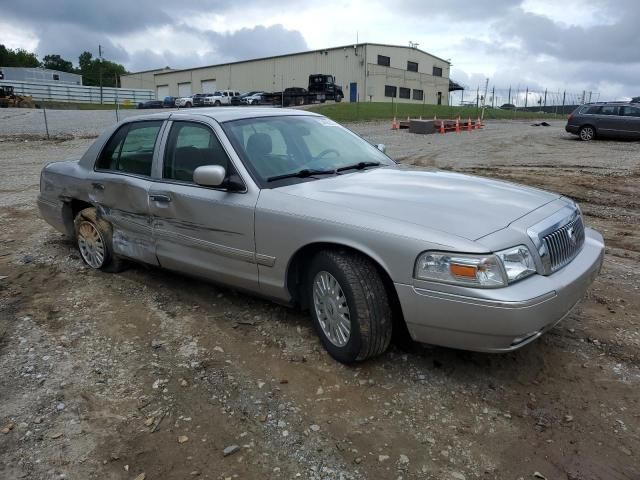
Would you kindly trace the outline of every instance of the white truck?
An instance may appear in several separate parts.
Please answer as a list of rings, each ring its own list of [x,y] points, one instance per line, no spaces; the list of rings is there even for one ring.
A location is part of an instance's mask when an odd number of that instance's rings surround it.
[[[233,97],[239,97],[240,93],[239,91],[231,90],[214,91],[213,95],[209,96],[204,99],[204,104],[210,106],[214,106],[231,105]]]

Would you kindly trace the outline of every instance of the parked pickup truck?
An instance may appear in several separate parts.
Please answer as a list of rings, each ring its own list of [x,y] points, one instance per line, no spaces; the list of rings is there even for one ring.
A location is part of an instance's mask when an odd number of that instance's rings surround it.
[[[324,116],[300,110],[248,107],[168,112],[128,118],[103,133],[79,160],[50,163],[41,172],[38,204],[41,215],[52,226],[68,235],[78,246],[82,260],[92,269],[113,272],[124,269],[127,261],[140,262],[207,279],[310,311],[311,319],[326,350],[338,361],[353,362],[384,353],[394,331],[407,332],[417,341],[470,350],[506,353],[534,341],[566,316],[582,297],[602,266],[604,247],[602,235],[586,226],[578,204],[558,194],[496,180],[397,164],[385,154],[383,145],[375,146]]]

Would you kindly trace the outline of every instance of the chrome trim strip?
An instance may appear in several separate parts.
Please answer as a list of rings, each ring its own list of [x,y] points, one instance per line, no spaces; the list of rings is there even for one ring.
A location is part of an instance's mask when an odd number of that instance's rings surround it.
[[[255,259],[257,264],[269,267],[273,267],[274,266],[276,261],[276,257],[271,256],[263,254],[256,253],[255,255]]]
[[[554,290],[534,298],[520,301],[503,301],[478,298],[423,289],[414,287],[414,291],[420,295],[441,300],[458,302],[463,303],[487,307],[494,308],[509,308],[513,309],[526,308],[534,306],[549,300],[557,296],[557,292]]]
[[[258,254],[254,252],[234,248],[181,234],[165,230],[154,228],[154,235],[159,238],[163,238],[170,241],[175,241],[184,245],[205,250],[216,254],[237,260],[269,267],[274,267],[277,258],[263,254]]]

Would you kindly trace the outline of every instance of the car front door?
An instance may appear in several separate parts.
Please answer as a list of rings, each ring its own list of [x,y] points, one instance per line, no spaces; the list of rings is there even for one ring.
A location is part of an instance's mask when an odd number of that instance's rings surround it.
[[[163,120],[129,122],[120,127],[106,143],[97,161],[90,179],[90,189],[89,198],[99,211],[113,226],[112,246],[116,254],[151,264],[157,264],[148,207],[148,192],[151,182],[153,159],[159,154],[155,146],[160,142]]]
[[[625,132],[625,137],[636,139],[640,139],[640,107],[632,105],[620,106],[621,129]]]
[[[248,188],[242,181],[236,168],[214,130],[213,125],[203,122],[188,120],[174,120],[167,126],[161,146],[162,155],[158,159],[154,172],[155,181],[149,191],[150,210],[157,257],[162,267],[179,271],[250,290],[258,290],[258,271],[255,252],[254,227],[254,213],[259,191],[256,187]],[[197,185],[193,181],[193,173],[196,168],[205,165],[221,165],[227,170],[227,178],[234,182],[235,188],[214,188]],[[226,141],[226,148],[231,149],[230,144]],[[224,138],[220,129],[219,135]]]

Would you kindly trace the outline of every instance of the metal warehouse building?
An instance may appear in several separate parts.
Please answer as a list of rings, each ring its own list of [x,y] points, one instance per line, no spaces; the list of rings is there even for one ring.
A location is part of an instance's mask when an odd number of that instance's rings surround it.
[[[126,88],[148,88],[155,89],[158,100],[168,96],[188,96],[195,93],[212,93],[217,90],[231,89],[242,91],[258,90],[271,92],[290,87],[307,87],[309,74],[328,74],[336,76],[336,83],[342,86],[346,101],[393,101],[435,104],[446,104],[448,100],[450,63],[417,48],[371,43],[362,43],[354,45],[344,46],[182,70],[153,70],[121,76],[121,87]]]
[[[7,67],[0,66],[0,80],[11,81],[38,82],[56,82],[61,84],[82,85],[82,75],[43,68]]]

